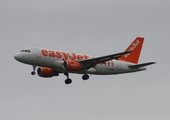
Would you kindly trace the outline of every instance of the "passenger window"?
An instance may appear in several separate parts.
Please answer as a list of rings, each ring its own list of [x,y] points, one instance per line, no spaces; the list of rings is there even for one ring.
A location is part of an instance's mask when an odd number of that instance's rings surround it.
[[[29,50],[22,50],[19,52],[32,52]]]
[[[26,50],[26,52],[30,52],[30,50]]]

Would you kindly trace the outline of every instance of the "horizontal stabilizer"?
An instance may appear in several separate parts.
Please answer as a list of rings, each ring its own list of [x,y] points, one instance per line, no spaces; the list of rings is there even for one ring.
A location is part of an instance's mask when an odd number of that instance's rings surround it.
[[[149,63],[145,63],[134,65],[130,65],[129,68],[133,69],[142,67],[146,66],[157,63],[155,62],[147,62]]]

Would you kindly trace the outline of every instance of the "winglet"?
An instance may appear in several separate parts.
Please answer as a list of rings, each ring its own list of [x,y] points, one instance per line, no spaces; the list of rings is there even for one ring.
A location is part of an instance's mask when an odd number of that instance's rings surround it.
[[[125,51],[131,51],[131,53],[123,55],[119,58],[117,59],[120,60],[133,63],[137,64],[139,59],[142,47],[144,40],[144,38],[142,37],[137,37],[129,46]]]

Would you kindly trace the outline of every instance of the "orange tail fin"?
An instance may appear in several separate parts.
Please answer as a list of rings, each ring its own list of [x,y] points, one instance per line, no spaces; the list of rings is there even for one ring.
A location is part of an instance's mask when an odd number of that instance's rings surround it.
[[[120,60],[125,61],[137,64],[139,59],[140,54],[144,40],[145,39],[141,37],[137,37],[126,50],[127,51],[131,51],[131,53],[123,55],[119,58],[117,59]]]

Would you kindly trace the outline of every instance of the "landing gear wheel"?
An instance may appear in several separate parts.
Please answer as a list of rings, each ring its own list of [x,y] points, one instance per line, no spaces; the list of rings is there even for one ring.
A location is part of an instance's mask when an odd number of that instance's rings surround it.
[[[31,75],[35,75],[36,74],[34,70],[32,73],[31,71]]]
[[[85,74],[82,76],[83,81],[84,80],[88,80],[89,79],[89,75]]]
[[[65,80],[65,84],[71,84],[72,82],[72,80],[68,78],[68,79]]]

